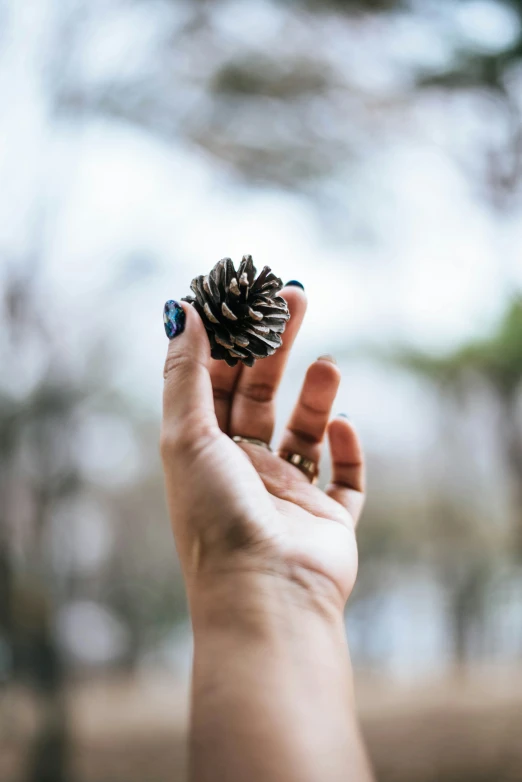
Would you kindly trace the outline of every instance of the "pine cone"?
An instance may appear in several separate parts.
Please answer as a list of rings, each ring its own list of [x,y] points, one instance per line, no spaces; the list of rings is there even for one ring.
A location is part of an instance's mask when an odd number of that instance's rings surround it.
[[[284,331],[290,315],[286,301],[277,295],[283,286],[282,280],[274,275],[269,267],[264,267],[256,280],[256,270],[251,256],[245,255],[237,272],[230,257],[219,261],[208,275],[196,277],[190,285],[195,297],[187,296],[183,300],[192,304],[202,318],[210,340],[212,357],[226,361],[230,366],[234,366],[240,361],[247,366],[252,367],[257,359],[273,355],[282,343],[281,335]]]

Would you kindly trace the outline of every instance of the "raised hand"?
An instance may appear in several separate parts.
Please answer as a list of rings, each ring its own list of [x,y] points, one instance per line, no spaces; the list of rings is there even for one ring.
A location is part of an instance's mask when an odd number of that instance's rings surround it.
[[[311,599],[341,609],[353,586],[357,568],[357,553],[354,529],[363,505],[363,463],[361,449],[353,428],[345,418],[329,419],[341,376],[337,367],[327,356],[311,364],[280,445],[272,452],[262,445],[271,443],[275,419],[275,397],[293,344],[306,311],[306,296],[298,286],[283,289],[292,316],[283,338],[283,346],[274,356],[257,362],[254,367],[233,366],[210,359],[207,335],[198,315],[184,303],[185,329],[170,342],[165,368],[164,418],[162,448],[170,513],[189,592],[199,580],[248,571],[272,575],[302,587]],[[307,466],[318,465],[325,436],[329,438],[332,461],[332,481],[325,492],[311,483],[312,471],[304,472],[285,459],[290,455]],[[237,444],[232,437],[242,438]]]
[[[307,299],[298,287],[286,287],[283,292],[292,315],[279,352],[249,368],[209,360],[209,342],[199,315],[188,305],[168,304],[167,330],[172,337],[165,367],[164,414],[162,448],[170,513],[186,582],[194,634],[194,653],[189,764],[189,782],[371,782],[372,778],[355,717],[351,670],[344,628],[343,609],[358,570],[355,525],[363,505],[363,470],[361,449],[351,425],[343,418],[329,419],[340,378],[338,367],[326,357],[312,363],[280,444],[273,453],[269,448],[274,426],[275,396],[293,343],[305,313]],[[325,492],[312,484],[326,434],[332,455],[332,481]]]

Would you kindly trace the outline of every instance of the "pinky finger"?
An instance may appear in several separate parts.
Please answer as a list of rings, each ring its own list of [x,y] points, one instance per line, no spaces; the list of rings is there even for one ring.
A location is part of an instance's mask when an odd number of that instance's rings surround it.
[[[326,491],[329,496],[347,509],[356,525],[362,511],[364,503],[365,480],[364,469],[364,457],[359,439],[354,429],[348,420],[343,417],[337,417],[329,423],[328,432],[332,462],[332,481]]]

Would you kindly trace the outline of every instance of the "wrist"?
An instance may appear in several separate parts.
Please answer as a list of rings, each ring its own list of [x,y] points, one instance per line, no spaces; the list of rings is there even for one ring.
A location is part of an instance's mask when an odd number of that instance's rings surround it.
[[[189,585],[189,599],[195,642],[212,634],[258,637],[263,639],[292,637],[311,629],[329,634],[345,646],[344,609],[343,602],[335,585],[326,577],[303,569],[294,568],[291,575],[273,570],[237,570],[233,572],[213,573],[211,577],[200,576]]]
[[[343,611],[332,605],[327,588],[325,598],[318,599],[316,590],[311,596],[299,586],[270,573],[247,573],[224,576],[220,583],[200,585],[190,595],[194,640],[193,691],[197,692],[209,682],[233,690],[244,680],[252,687],[251,677],[255,674],[257,688],[273,694],[279,692],[280,701],[290,703],[292,699],[281,694],[286,690],[306,693],[303,702],[322,704],[316,707],[320,713],[330,704],[330,710],[343,711],[352,718],[355,713],[352,669],[346,636]]]

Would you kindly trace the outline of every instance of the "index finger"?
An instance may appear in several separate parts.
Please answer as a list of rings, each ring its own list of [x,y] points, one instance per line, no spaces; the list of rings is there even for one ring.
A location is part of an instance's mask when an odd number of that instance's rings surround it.
[[[165,306],[165,327],[170,340],[164,370],[162,449],[168,451],[179,445],[185,446],[198,439],[200,434],[218,431],[209,372],[210,354],[209,341],[201,319],[194,309],[187,303],[180,303],[170,300]]]

